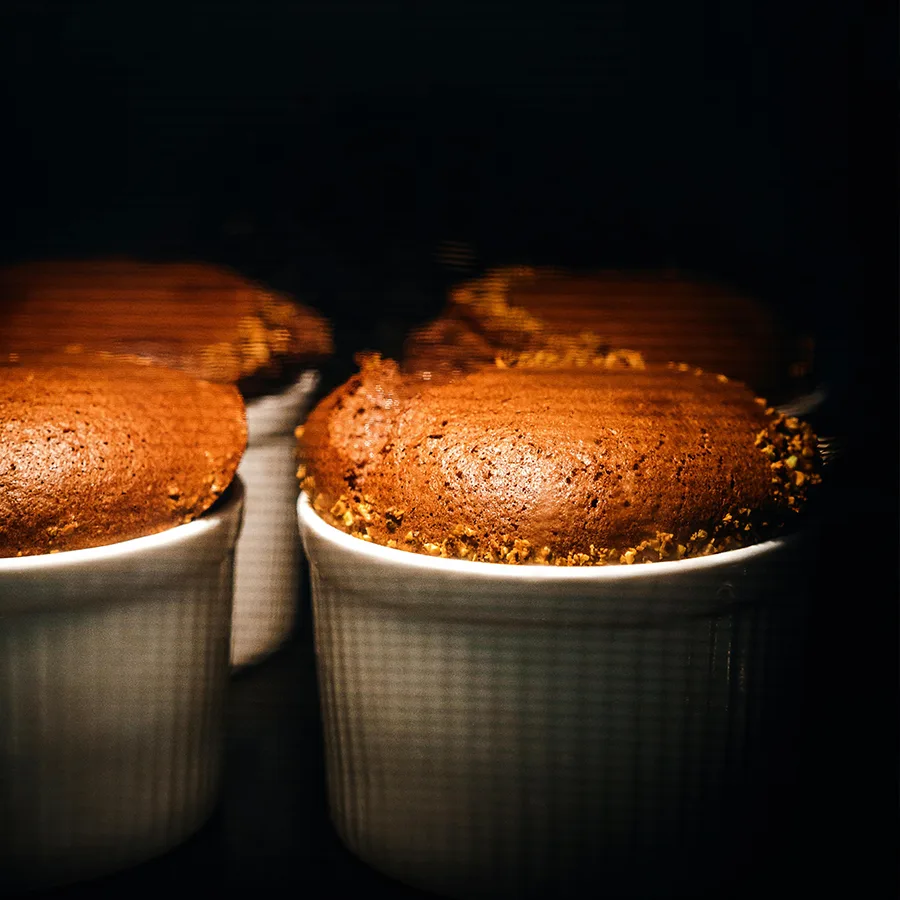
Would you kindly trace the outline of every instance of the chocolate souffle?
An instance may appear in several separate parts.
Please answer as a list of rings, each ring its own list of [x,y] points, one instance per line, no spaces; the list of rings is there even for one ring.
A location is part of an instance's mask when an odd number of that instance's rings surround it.
[[[233,480],[247,441],[243,401],[235,387],[199,381],[179,371],[85,354],[74,356],[51,356],[32,364],[0,366],[0,557],[28,556],[101,546],[161,532],[199,517],[223,494]]]
[[[394,548],[441,557],[499,563],[534,563],[567,566],[626,564],[698,557],[763,541],[793,526],[821,478],[815,435],[804,422],[778,414],[740,382],[684,365],[647,365],[637,353],[614,353],[595,357],[527,353],[460,374],[403,372],[395,362],[374,357],[363,359],[359,373],[320,402],[298,434],[302,464],[298,475],[317,512],[331,524],[359,538]]]
[[[795,333],[765,303],[734,288],[712,280],[666,272],[571,272],[547,268],[512,267],[494,270],[452,288],[441,316],[412,333],[405,346],[404,367],[420,371],[460,370],[502,358],[564,350],[570,355],[594,355],[624,346],[638,353],[649,366],[683,361],[746,383],[751,389],[777,402],[810,390],[813,346],[810,336]]]
[[[275,392],[294,382],[301,371],[332,354],[331,329],[323,317],[305,305],[255,283],[224,267],[192,262],[147,262],[130,259],[32,261],[0,270],[0,306],[5,322],[0,334],[0,359],[12,353],[62,351],[72,355],[82,352],[105,351],[121,357],[145,360],[188,372],[206,381],[235,384],[246,399]]]

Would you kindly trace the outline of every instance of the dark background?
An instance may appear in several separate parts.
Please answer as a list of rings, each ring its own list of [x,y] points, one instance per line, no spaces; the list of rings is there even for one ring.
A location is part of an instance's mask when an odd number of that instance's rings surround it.
[[[2,147],[2,258],[119,253],[225,262],[315,304],[335,322],[339,353],[330,375],[344,377],[358,348],[396,349],[405,330],[437,312],[450,275],[435,254],[443,240],[469,243],[480,266],[512,262],[675,267],[718,275],[756,292],[794,320],[814,323],[831,400],[827,418],[848,447],[828,506],[810,667],[814,691],[798,717],[806,763],[786,808],[777,859],[736,874],[734,896],[772,896],[834,888],[867,897],[895,895],[897,826],[897,554],[896,17],[891,9],[847,2],[603,2],[585,3],[279,2],[4,2],[0,8],[0,66],[6,98]],[[230,776],[222,813],[197,843],[104,888],[110,895],[187,884],[254,887],[267,894],[281,884],[311,894],[394,891],[343,854],[326,825],[314,723],[316,715],[308,627],[284,654],[236,680],[230,739]]]
[[[860,299],[861,256],[851,193],[859,103],[868,31],[875,77],[892,78],[885,17],[866,20],[851,2],[580,2],[458,3],[321,0],[317,2],[66,2],[6,0],[2,41],[12,139],[7,138],[5,255],[14,257],[109,252],[221,260],[296,292],[335,318],[342,350],[377,341],[372,331],[422,320],[438,308],[442,283],[432,255],[440,240],[462,240],[473,246],[481,264],[518,261],[678,267],[725,276],[764,295],[791,317],[816,320],[826,364],[840,383],[858,323],[847,305]]]

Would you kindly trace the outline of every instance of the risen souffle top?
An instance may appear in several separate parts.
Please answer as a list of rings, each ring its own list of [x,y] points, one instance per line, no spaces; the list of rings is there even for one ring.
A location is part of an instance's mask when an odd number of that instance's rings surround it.
[[[179,371],[85,355],[77,359],[48,357],[39,365],[0,365],[0,557],[33,555],[100,546],[159,532],[199,517],[225,491],[233,479],[247,441],[243,402],[235,387],[199,381]]]
[[[403,550],[475,561],[577,565],[644,562],[706,555],[762,540],[787,528],[803,509],[810,488],[820,481],[815,435],[805,423],[775,413],[741,384],[685,366],[637,366],[600,360],[598,365],[547,368],[541,365],[488,366],[439,381],[401,372],[395,363],[373,358],[364,361],[360,372],[318,404],[299,433],[302,485],[323,519],[360,538]]]

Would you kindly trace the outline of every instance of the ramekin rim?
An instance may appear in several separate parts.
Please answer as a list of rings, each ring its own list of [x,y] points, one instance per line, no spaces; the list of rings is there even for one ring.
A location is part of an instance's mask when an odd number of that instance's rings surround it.
[[[656,575],[686,574],[742,564],[775,551],[791,543],[800,536],[795,533],[783,535],[749,546],[701,557],[627,565],[589,566],[517,565],[442,558],[387,547],[352,536],[329,524],[316,513],[306,494],[301,492],[297,504],[299,525],[308,527],[324,540],[360,557],[382,563],[390,563],[413,570],[484,577],[488,576],[506,579],[579,582],[590,581],[624,581]]]
[[[305,402],[312,391],[316,389],[320,376],[319,370],[313,366],[302,370],[295,380],[275,393],[259,395],[245,401],[245,408],[249,414],[254,410],[266,409],[274,404],[287,406]]]

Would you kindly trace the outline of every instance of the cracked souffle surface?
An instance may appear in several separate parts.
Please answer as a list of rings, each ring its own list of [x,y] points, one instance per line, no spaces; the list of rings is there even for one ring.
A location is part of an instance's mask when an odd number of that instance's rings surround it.
[[[74,356],[81,352],[102,351],[180,369],[206,380],[236,384],[247,398],[290,384],[303,368],[332,353],[330,326],[317,312],[287,297],[265,289],[229,269],[198,263],[157,263],[123,259],[38,261],[0,269],[0,306],[5,320],[0,336],[0,357],[62,351]]]
[[[403,550],[475,561],[569,565],[625,564],[701,556],[754,543],[779,533],[801,514],[810,489],[821,481],[815,436],[805,423],[778,415],[739,383],[685,366],[640,366],[600,359],[595,364],[562,366],[524,354],[515,364],[494,365],[438,380],[402,373],[395,363],[374,357],[362,361],[360,372],[321,402],[298,433],[302,463],[298,475],[317,512],[330,523],[362,539]]]
[[[151,534],[194,520],[209,508],[232,482],[247,441],[243,402],[236,388],[197,380],[180,371],[84,355],[76,359],[46,358],[41,365],[0,365],[0,557],[26,556],[100,546]]]

